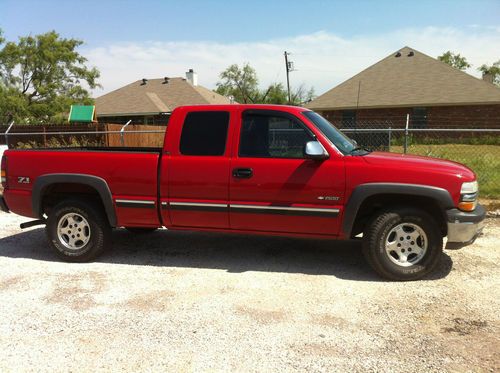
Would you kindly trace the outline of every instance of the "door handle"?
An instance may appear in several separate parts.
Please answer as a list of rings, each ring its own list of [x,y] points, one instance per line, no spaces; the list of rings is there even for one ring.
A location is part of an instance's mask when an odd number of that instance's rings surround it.
[[[250,168],[234,168],[232,172],[232,176],[236,178],[251,178],[253,175],[253,170]]]

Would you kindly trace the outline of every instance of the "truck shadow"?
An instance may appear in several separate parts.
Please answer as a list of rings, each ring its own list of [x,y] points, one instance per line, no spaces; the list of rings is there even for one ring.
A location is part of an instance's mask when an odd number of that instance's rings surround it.
[[[372,270],[364,260],[361,250],[361,241],[339,241],[296,239],[289,238],[174,231],[160,230],[146,235],[134,235],[123,229],[113,231],[113,249],[105,253],[95,261],[101,263],[174,267],[214,269],[220,269],[235,273],[254,271],[297,273],[316,275],[329,275],[344,279],[360,281],[383,281]],[[44,228],[38,228],[0,239],[0,256],[14,258],[26,258],[45,261],[60,261],[46,242]],[[452,259],[444,252],[438,269],[425,279],[436,280],[446,277],[452,268]]]

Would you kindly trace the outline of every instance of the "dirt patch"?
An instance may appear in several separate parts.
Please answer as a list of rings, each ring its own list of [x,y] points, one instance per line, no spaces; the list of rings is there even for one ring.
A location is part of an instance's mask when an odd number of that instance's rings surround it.
[[[252,319],[260,324],[269,324],[283,322],[286,318],[285,312],[278,310],[268,310],[258,309],[250,307],[244,306],[236,306],[236,313],[240,315],[248,317]]]
[[[5,279],[0,279],[0,291],[5,291],[10,290],[14,288],[23,283],[24,280],[22,276],[13,276]]]
[[[149,312],[156,311],[161,312],[166,310],[175,295],[175,293],[171,291],[165,290],[160,291],[138,295],[134,297],[130,298],[125,302],[122,305],[126,307],[145,312]]]
[[[104,276],[100,273],[96,272],[88,272],[83,274],[71,275],[65,274],[57,277],[54,281],[54,287],[51,293],[45,297],[45,302],[53,304],[59,304],[67,306],[75,310],[86,310],[97,306],[97,302],[95,300],[95,295],[103,291],[105,284]]]
[[[317,314],[319,315],[314,315],[312,318],[312,322],[315,324],[323,326],[339,328],[344,328],[346,327],[351,323],[344,318],[329,314]]]
[[[486,321],[478,320],[465,320],[461,318],[454,318],[453,321],[453,326],[449,327],[443,328],[443,331],[447,333],[456,333],[462,336],[471,334],[472,332],[479,331],[487,327],[488,323]]]

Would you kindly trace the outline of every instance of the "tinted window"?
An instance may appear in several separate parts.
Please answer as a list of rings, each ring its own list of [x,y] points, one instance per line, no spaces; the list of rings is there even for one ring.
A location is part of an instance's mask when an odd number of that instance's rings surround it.
[[[194,112],[188,113],[184,122],[180,143],[180,150],[181,154],[186,155],[215,156],[220,156],[224,154],[226,142],[229,120],[229,112],[208,111],[206,112]]]
[[[239,155],[242,157],[259,157],[288,158],[303,158],[303,152],[306,143],[312,140],[312,137],[306,129],[296,121],[289,118],[276,115],[255,114],[244,114],[240,139]]]

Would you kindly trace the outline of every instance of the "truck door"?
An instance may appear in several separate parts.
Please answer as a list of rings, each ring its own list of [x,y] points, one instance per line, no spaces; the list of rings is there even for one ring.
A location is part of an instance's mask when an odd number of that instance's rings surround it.
[[[169,128],[172,132],[168,134],[169,142],[167,146],[169,153],[162,160],[161,173],[161,199],[163,222],[171,221],[172,226],[184,227],[229,228],[228,203],[229,192],[228,187],[230,171],[229,143],[231,128],[231,112],[203,107],[180,111],[175,119],[178,123]]]
[[[343,160],[335,154],[330,154],[330,159],[319,161],[304,158],[303,151],[306,143],[316,139],[312,131],[299,119],[291,114],[279,111],[253,110],[245,110],[241,116],[241,122],[235,134],[234,152],[231,167],[230,196],[230,224],[232,229],[323,235],[337,235],[339,230],[339,220],[344,191],[344,169]]]

